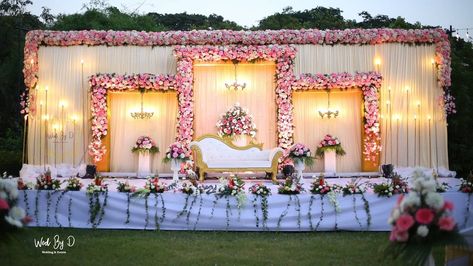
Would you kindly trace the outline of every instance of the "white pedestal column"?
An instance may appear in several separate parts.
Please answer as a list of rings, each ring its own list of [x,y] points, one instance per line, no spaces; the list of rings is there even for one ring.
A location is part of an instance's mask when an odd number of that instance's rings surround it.
[[[324,166],[325,174],[328,175],[332,175],[336,173],[336,152],[333,150],[329,150],[324,152]]]
[[[173,172],[173,181],[178,181],[179,176],[178,175],[179,169],[180,171],[181,160],[176,159],[172,159],[171,162],[171,169]]]
[[[294,160],[294,167],[297,172],[297,178],[299,182],[303,177],[302,173],[305,168],[305,165],[303,160]]]
[[[138,155],[139,156],[138,161],[138,170],[137,174],[139,178],[145,177],[149,175],[151,175],[151,162],[150,153],[148,152],[139,152]]]

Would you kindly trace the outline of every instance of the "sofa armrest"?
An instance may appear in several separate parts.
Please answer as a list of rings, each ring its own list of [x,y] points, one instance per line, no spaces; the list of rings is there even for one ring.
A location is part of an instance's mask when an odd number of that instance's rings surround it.
[[[282,153],[283,151],[281,148],[277,147],[278,148],[274,148],[270,150],[269,156],[268,160],[269,158],[269,161],[272,161],[274,157],[274,155],[275,157],[277,153],[280,152]]]

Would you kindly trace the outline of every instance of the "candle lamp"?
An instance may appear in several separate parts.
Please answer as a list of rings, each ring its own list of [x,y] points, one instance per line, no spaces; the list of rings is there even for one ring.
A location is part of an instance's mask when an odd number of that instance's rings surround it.
[[[22,166],[26,161],[26,154],[25,156],[26,150],[26,139],[27,123],[28,116],[27,113],[24,117],[24,121],[23,138],[23,143],[22,160]]]
[[[430,169],[432,167],[431,156],[432,149],[431,148],[431,116],[429,116],[431,115],[427,116],[428,122],[428,132],[429,148],[429,165]]]
[[[406,166],[409,166],[409,118],[409,95],[410,87],[408,86],[405,87],[407,99],[406,104],[406,118],[407,116],[406,123],[406,155],[407,161]]]
[[[375,68],[377,72],[379,72],[381,63],[381,59],[378,57],[377,56],[374,60]]]
[[[396,124],[396,133],[397,137],[396,148],[396,165],[400,166],[399,165],[399,134],[399,129],[401,117],[400,115],[396,115],[395,120],[396,118],[397,123]]]

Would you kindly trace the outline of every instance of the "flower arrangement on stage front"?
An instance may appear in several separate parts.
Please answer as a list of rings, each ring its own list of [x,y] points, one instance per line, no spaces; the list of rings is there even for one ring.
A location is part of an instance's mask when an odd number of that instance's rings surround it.
[[[316,150],[316,156],[320,158],[323,158],[326,151],[335,151],[336,154],[342,156],[346,154],[346,153],[342,147],[340,142],[338,138],[333,136],[329,134],[328,134],[323,138],[325,139],[321,140]]]
[[[311,187],[310,192],[313,194],[317,194],[324,195],[329,193],[330,192],[341,190],[339,189],[341,188],[337,185],[331,185],[327,183],[323,175],[322,175],[317,178],[314,178],[313,182],[311,183]]]
[[[250,192],[255,195],[259,196],[263,196],[263,197],[271,195],[271,191],[268,187],[263,184],[260,183],[256,183],[249,188],[249,192]]]
[[[29,190],[34,188],[34,184],[30,183],[32,182],[25,183],[21,177],[20,176],[17,180],[17,189],[20,190]]]
[[[51,176],[51,171],[48,169],[46,172],[38,177],[37,176],[36,183],[36,189],[41,190],[59,190],[60,188],[61,182],[57,179],[53,179]]]
[[[360,180],[358,179],[352,179],[349,183],[345,184],[341,189],[344,195],[363,194],[367,189],[365,185],[364,184],[360,184]]]
[[[298,179],[292,176],[288,176],[283,183],[279,184],[278,191],[279,195],[280,194],[292,195],[299,194],[304,191],[304,188],[303,188],[301,183],[298,182]]]
[[[223,196],[235,196],[237,199],[237,207],[239,208],[243,206],[245,204],[246,200],[246,195],[244,189],[245,182],[242,179],[235,175],[236,176],[230,176],[226,178],[223,177],[219,178],[220,183],[218,184],[217,189],[217,194]]]
[[[451,189],[451,187],[448,183],[444,182],[440,183],[436,180],[436,192],[441,193],[445,192]]]
[[[289,150],[288,158],[289,157],[295,162],[293,163],[300,162],[305,163],[306,166],[312,166],[313,164],[313,159],[311,156],[311,152],[309,148],[303,144],[299,143],[295,143]]]
[[[182,161],[186,161],[190,159],[190,151],[186,146],[179,142],[175,142],[171,144],[170,145],[167,150],[164,159],[163,157],[163,162],[167,163],[174,159]]]
[[[86,188],[86,192],[87,194],[91,194],[103,192],[108,192],[108,185],[103,182],[103,178],[104,179],[102,176],[96,175],[92,181]]]
[[[221,116],[216,125],[218,129],[218,135],[222,137],[232,137],[242,135],[248,135],[255,138],[256,132],[256,126],[253,122],[253,118],[249,113],[248,115],[248,110],[243,109],[237,102],[233,107],[229,109],[226,113]]]
[[[413,186],[410,192],[405,196],[401,195],[398,199],[397,203],[391,214],[389,222],[393,227],[389,238],[390,243],[385,253],[396,258],[400,256],[410,265],[423,265],[431,254],[433,246],[438,244],[442,245],[451,244],[465,244],[464,240],[458,232],[454,218],[451,214],[453,209],[453,203],[444,200],[442,196],[435,191],[436,187],[436,183],[433,177],[425,175],[422,171],[416,171],[413,177]]]
[[[13,228],[20,228],[29,223],[31,219],[26,213],[24,209],[18,206],[17,202],[18,200],[18,192],[17,185],[15,181],[10,179],[0,179],[0,232],[2,233],[7,231]]]
[[[152,154],[155,153],[159,152],[159,148],[157,147],[155,142],[151,137],[147,136],[140,136],[137,140],[135,144],[132,148],[132,152],[148,152]]]
[[[80,179],[75,177],[71,177],[66,181],[67,185],[66,186],[66,190],[71,191],[78,191],[82,188],[83,184],[82,184]]]
[[[149,177],[146,182],[144,188],[150,193],[163,193],[165,190],[166,192],[166,186],[160,182],[159,181],[159,177]]]
[[[194,196],[202,194],[204,191],[204,187],[201,185],[197,184],[197,182],[192,182],[186,182],[182,183],[182,185],[180,189],[181,192],[188,195],[192,195]]]
[[[407,181],[397,174],[393,174],[395,175],[392,177],[390,182],[384,182],[380,184],[374,184],[373,187],[373,191],[380,196],[385,196],[389,197],[393,196],[391,195],[408,193],[409,190]]]
[[[124,182],[118,182],[117,185],[117,191],[120,192],[128,193],[132,193],[136,191],[136,187],[134,185],[130,185],[128,181]]]
[[[471,171],[470,173],[466,179],[461,178],[460,181],[461,182],[460,184],[459,191],[466,193],[473,193],[473,174]]]

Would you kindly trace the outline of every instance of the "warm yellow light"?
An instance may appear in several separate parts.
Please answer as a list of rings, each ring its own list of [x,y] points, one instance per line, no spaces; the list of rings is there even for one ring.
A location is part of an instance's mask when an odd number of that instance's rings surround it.
[[[434,65],[435,65],[435,59],[433,58],[431,58],[431,64]]]
[[[59,103],[59,105],[61,108],[65,108],[67,106],[67,102],[63,100],[62,99]]]
[[[41,107],[43,105],[43,101],[40,101],[39,105],[40,104]]]
[[[389,86],[388,89],[389,93],[391,90],[391,86]]]
[[[43,121],[44,119],[45,121],[49,120],[49,115],[43,115],[42,119],[43,117]]]
[[[401,116],[400,115],[396,115],[395,118],[395,119],[399,121],[400,119],[401,121]]]
[[[387,99],[386,104],[389,105],[390,103],[389,99],[388,101]]]
[[[431,120],[431,116],[430,115],[428,116],[427,117],[429,121]]]
[[[74,115],[71,116],[71,120],[74,122],[78,120],[78,116],[74,114]]]
[[[419,108],[421,104],[420,101],[417,101],[417,105]]]
[[[56,124],[53,124],[52,127],[53,130],[57,130],[60,129],[60,125]]]
[[[30,62],[33,66],[34,63],[34,59],[31,59]]]
[[[380,66],[381,62],[381,59],[378,57],[377,56],[374,60],[374,63],[376,66]]]
[[[80,61],[81,65],[85,64],[84,63],[84,60],[82,58]]]
[[[417,115],[414,115],[414,120],[418,119],[417,118]]]
[[[45,91],[48,91],[49,87],[47,85],[45,88]]]
[[[29,115],[25,115],[24,118],[25,122],[27,120],[28,116]]]
[[[405,90],[407,94],[408,93],[410,89],[410,87],[409,86],[405,86]]]

